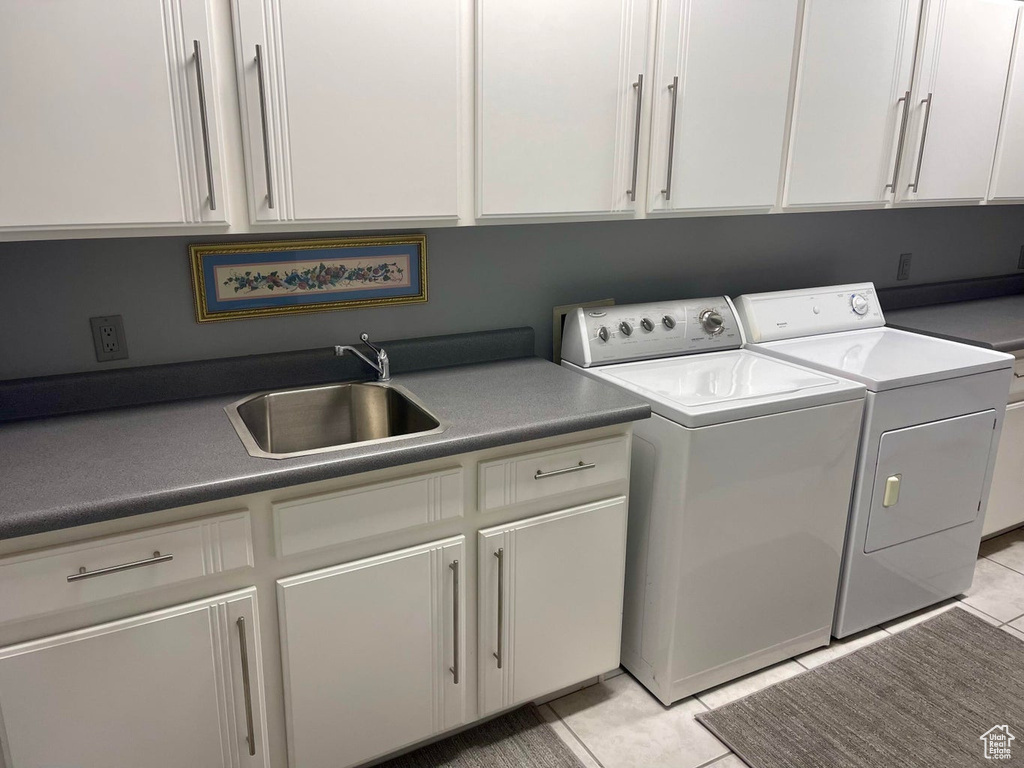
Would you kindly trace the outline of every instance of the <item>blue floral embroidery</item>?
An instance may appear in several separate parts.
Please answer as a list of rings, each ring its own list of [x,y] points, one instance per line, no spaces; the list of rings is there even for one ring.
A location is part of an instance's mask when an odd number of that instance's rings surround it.
[[[381,263],[374,266],[359,265],[352,267],[342,264],[329,266],[321,262],[318,266],[305,269],[301,271],[293,270],[289,273],[282,275],[280,271],[275,270],[265,275],[258,271],[254,273],[250,271],[234,274],[223,282],[224,286],[233,286],[234,292],[251,292],[263,289],[273,291],[278,289],[287,292],[312,292],[356,285],[367,285],[401,281],[405,270],[396,263]]]

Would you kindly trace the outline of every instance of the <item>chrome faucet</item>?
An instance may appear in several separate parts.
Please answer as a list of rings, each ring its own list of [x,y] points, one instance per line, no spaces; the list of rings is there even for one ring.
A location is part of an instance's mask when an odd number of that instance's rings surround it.
[[[356,348],[346,345],[339,345],[335,346],[335,352],[336,356],[343,356],[346,352],[350,352],[360,358],[367,364],[376,371],[378,375],[377,380],[380,382],[387,382],[391,380],[389,359],[386,351],[370,342],[368,334],[364,332],[360,337],[361,341],[375,353],[377,358],[376,363],[369,358]]]

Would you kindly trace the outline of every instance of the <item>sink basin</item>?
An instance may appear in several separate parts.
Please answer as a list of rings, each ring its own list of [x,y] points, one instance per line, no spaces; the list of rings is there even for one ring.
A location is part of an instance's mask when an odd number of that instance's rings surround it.
[[[342,383],[255,394],[224,408],[250,455],[263,458],[287,458],[440,432],[446,427],[408,392],[397,386],[375,383]]]

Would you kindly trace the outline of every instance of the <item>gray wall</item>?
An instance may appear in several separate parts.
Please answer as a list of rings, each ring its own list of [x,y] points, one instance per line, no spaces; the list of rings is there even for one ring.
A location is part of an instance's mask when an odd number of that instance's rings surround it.
[[[0,357],[0,379],[100,369],[122,364],[140,365],[318,347],[355,341],[363,329],[379,340],[530,324],[538,331],[538,353],[550,355],[551,309],[555,305],[611,296],[621,303],[757,291],[872,280],[880,287],[894,285],[899,253],[914,253],[911,284],[1015,272],[1024,236],[1024,206],[820,213],[565,224],[463,227],[428,231],[429,300],[428,304],[198,325],[193,313],[187,252],[187,243],[211,238],[168,238],[0,243],[0,265],[6,278],[0,313],[6,333]],[[94,359],[88,317],[107,314],[123,314],[130,360],[99,365]]]

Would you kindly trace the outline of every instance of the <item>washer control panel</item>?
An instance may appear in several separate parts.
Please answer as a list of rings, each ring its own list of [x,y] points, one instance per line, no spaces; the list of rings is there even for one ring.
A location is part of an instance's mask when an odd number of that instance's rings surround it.
[[[736,307],[750,343],[758,343],[806,336],[884,326],[885,321],[872,283],[863,283],[819,288],[745,295],[736,299]]]
[[[567,315],[563,332],[562,359],[584,367],[605,364],[739,348],[742,342],[738,324],[732,305],[726,297],[605,307],[579,308]]]

